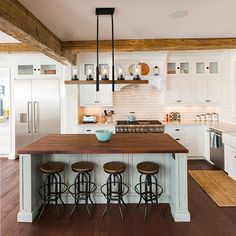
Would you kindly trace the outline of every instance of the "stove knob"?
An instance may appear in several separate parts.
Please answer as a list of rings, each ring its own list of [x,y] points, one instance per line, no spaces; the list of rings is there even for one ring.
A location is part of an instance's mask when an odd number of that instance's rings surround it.
[[[129,131],[127,132],[131,132],[131,128],[126,129]]]
[[[144,132],[144,129],[142,128],[140,128],[140,132]]]
[[[138,132],[142,130],[138,128],[137,129],[136,127],[136,132]]]
[[[127,132],[127,128],[124,128],[124,132]]]
[[[153,132],[154,131],[153,128],[150,128],[150,132]]]
[[[123,132],[123,128],[119,128],[119,132]]]

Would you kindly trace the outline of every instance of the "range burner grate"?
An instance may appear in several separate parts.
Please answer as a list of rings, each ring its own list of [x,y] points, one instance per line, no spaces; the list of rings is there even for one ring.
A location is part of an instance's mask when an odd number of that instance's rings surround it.
[[[132,122],[131,122],[124,120],[119,120],[118,122],[117,120],[117,125],[162,125],[162,123],[160,121],[156,120],[139,120]]]

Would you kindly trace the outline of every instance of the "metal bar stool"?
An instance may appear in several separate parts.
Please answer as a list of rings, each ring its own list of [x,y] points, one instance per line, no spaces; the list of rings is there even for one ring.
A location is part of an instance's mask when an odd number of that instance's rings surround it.
[[[75,179],[73,184],[69,187],[69,191],[73,197],[74,199],[74,206],[71,212],[70,216],[71,218],[75,210],[78,205],[80,200],[85,200],[85,202],[86,208],[90,219],[92,216],[92,214],[88,206],[88,199],[91,203],[94,208],[94,204],[91,198],[91,193],[93,193],[96,189],[97,188],[95,184],[91,181],[91,177],[89,173],[93,170],[93,163],[89,162],[81,161],[82,162],[77,162],[71,165],[72,171],[78,173]]]
[[[57,205],[58,205],[58,201],[59,199],[64,206],[66,206],[65,205],[61,197],[62,193],[66,192],[67,190],[67,185],[64,183],[62,183],[60,172],[64,171],[64,164],[59,162],[49,162],[42,164],[40,168],[41,172],[47,175],[45,181],[42,186],[38,189],[39,194],[43,201],[43,206],[41,210],[39,216],[39,220],[44,211],[46,206],[50,204],[50,202],[54,202],[57,214],[57,217],[60,218],[60,216],[59,211]]]
[[[121,162],[107,162],[109,163],[105,163],[103,167],[105,172],[109,174],[107,181],[101,188],[101,191],[107,200],[107,205],[104,210],[102,214],[102,217],[104,217],[110,205],[111,201],[116,201],[118,202],[119,210],[121,217],[122,222],[124,220],[124,216],[122,208],[122,202],[125,207],[127,207],[123,199],[123,196],[127,194],[129,190],[129,186],[124,183],[123,182],[121,174],[125,171],[125,164]]]
[[[148,202],[149,202],[153,203],[155,200],[158,207],[158,199],[161,195],[163,191],[163,189],[158,183],[158,181],[155,175],[159,172],[159,166],[157,163],[151,162],[142,162],[138,164],[137,165],[137,169],[139,173],[141,173],[140,177],[139,178],[139,183],[135,185],[134,190],[140,195],[140,199],[139,202],[136,207],[137,208],[138,208],[142,200],[142,198],[145,202],[145,208],[144,221],[148,220],[147,219],[148,206]],[[162,216],[164,216],[164,213],[162,213]]]

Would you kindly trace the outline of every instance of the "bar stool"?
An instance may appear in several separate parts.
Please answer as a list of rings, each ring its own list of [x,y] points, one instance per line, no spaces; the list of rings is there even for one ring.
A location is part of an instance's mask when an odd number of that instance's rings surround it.
[[[89,173],[93,170],[93,163],[84,161],[80,161],[73,164],[71,166],[72,171],[78,173],[75,179],[73,184],[69,187],[69,191],[73,197],[74,199],[74,206],[71,212],[70,216],[71,218],[74,212],[74,211],[78,205],[80,200],[85,200],[85,202],[86,208],[90,219],[92,215],[89,209],[88,204],[88,200],[92,203],[92,207],[94,204],[91,198],[91,193],[93,193],[96,189],[97,188],[95,184],[91,181],[91,177]]]
[[[61,197],[62,193],[66,192],[67,190],[67,185],[64,183],[62,183],[61,177],[60,173],[64,170],[64,164],[59,162],[48,162],[41,165],[40,169],[42,173],[47,175],[44,183],[38,190],[39,194],[43,201],[43,206],[41,210],[39,216],[39,220],[44,211],[46,206],[50,204],[50,202],[54,202],[57,214],[57,217],[60,218],[60,216],[59,211],[57,205],[58,205],[58,201],[59,199],[64,206],[66,206],[65,205]]]
[[[148,203],[149,202],[153,203],[155,200],[158,207],[158,199],[161,195],[163,191],[163,189],[158,183],[157,179],[155,175],[159,172],[159,166],[157,163],[151,162],[142,162],[138,164],[137,165],[137,169],[140,174],[141,174],[139,178],[139,183],[135,185],[135,191],[140,195],[140,199],[138,204],[137,204],[136,208],[138,208],[142,200],[142,198],[145,202],[145,208],[144,221],[148,220],[147,219]],[[162,213],[162,216],[164,216],[164,213]]]
[[[121,174],[125,171],[125,164],[121,162],[109,162],[104,164],[103,168],[105,172],[109,174],[107,181],[101,188],[101,191],[106,199],[107,199],[107,205],[104,210],[102,214],[102,218],[104,217],[110,205],[111,201],[117,201],[119,206],[119,210],[121,217],[122,222],[124,220],[124,216],[122,208],[122,202],[125,207],[127,207],[123,199],[123,196],[127,194],[129,190],[129,186],[124,183],[123,182]]]

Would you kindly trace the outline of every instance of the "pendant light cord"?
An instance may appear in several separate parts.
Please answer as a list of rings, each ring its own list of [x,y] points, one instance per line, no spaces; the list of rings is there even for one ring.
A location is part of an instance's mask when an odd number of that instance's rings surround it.
[[[115,74],[114,61],[114,26],[113,15],[111,15],[112,31],[112,90],[114,93],[115,89],[115,76],[114,72]]]
[[[96,41],[97,51],[97,58],[96,73],[96,91],[99,92],[99,15],[97,15],[97,37]]]

